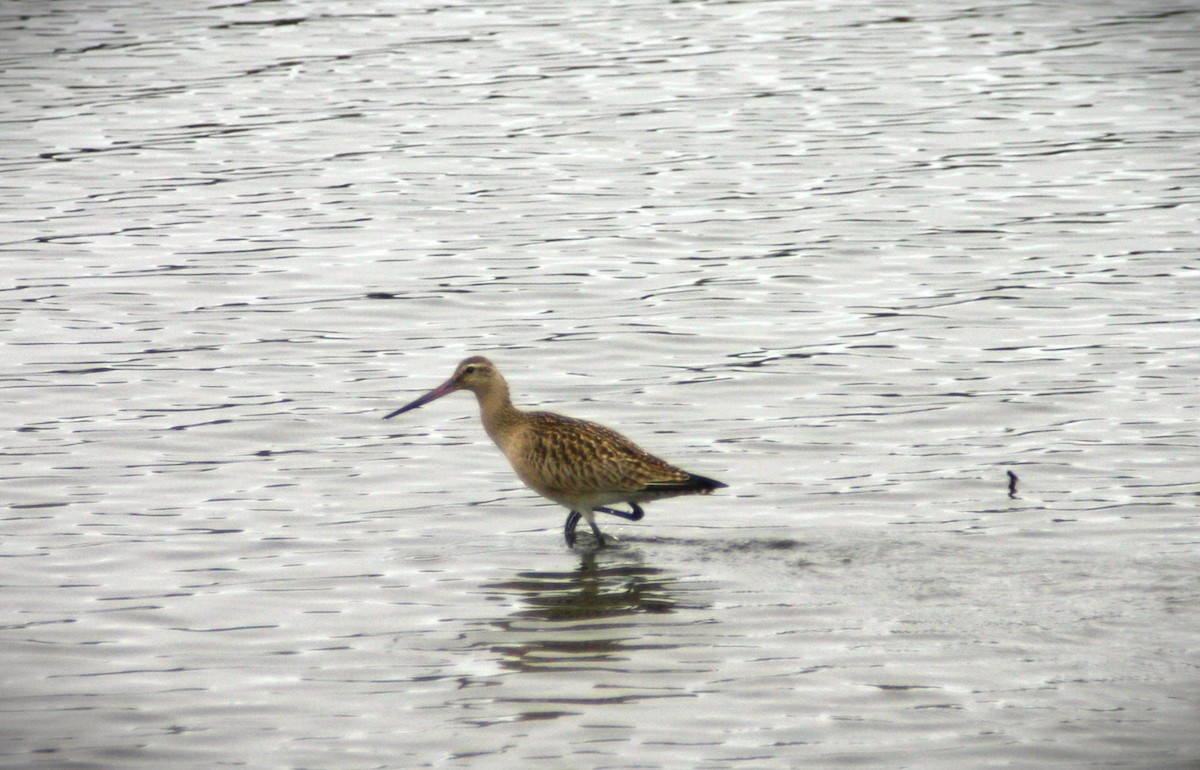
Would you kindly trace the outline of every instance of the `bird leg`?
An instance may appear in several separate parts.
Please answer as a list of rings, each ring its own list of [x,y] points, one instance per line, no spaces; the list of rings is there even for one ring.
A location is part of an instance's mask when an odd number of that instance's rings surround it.
[[[607,542],[594,520],[589,520],[589,524],[597,543],[597,548],[602,548],[606,546]]]
[[[565,540],[569,548],[573,548],[575,543],[576,538],[575,531],[581,516],[578,512],[571,510],[565,522],[564,533]]]
[[[569,514],[566,520],[564,530],[564,536],[568,547],[574,547],[576,540],[576,528],[582,516],[579,512],[572,510]],[[589,518],[589,524],[597,543],[597,547],[603,547],[608,543],[593,519]]]
[[[632,521],[640,521],[644,516],[644,511],[640,506],[630,500],[628,503],[632,509],[631,512],[627,512],[606,507],[598,507],[593,510],[614,515]]]
[[[610,514],[631,521],[640,521],[644,516],[644,511],[638,504],[632,501],[627,501],[631,508],[629,512],[602,506],[597,506],[591,510]],[[579,522],[583,517],[579,512],[572,510],[565,521],[564,534],[568,547],[574,547],[576,539],[576,529]],[[597,547],[605,547],[607,542],[593,518],[589,517],[588,522],[597,543]]]

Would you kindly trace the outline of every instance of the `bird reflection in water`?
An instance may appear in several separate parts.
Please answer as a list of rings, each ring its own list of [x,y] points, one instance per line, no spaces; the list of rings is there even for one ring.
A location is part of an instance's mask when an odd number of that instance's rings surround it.
[[[491,621],[491,625],[503,633],[480,644],[500,654],[504,666],[521,671],[593,668],[609,664],[619,668],[633,651],[677,647],[677,643],[647,641],[678,638],[673,634],[647,633],[647,627],[659,623],[676,626],[680,620],[669,617],[681,610],[701,608],[696,604],[679,598],[694,591],[661,569],[644,565],[634,556],[607,551],[583,553],[578,569],[567,572],[519,572],[513,579],[483,586],[486,591],[500,600],[515,602],[516,608],[508,616]]]

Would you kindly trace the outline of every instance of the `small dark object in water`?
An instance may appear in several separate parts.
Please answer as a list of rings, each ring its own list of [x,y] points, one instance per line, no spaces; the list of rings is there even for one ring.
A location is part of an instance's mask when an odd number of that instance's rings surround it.
[[[1015,498],[1017,489],[1018,478],[1016,474],[1010,470],[1006,472],[1008,479],[1008,493],[1010,498]]]

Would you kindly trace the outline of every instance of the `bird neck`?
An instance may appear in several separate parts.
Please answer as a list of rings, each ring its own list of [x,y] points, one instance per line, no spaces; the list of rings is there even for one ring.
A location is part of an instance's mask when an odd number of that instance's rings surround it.
[[[505,438],[509,432],[520,420],[523,413],[512,404],[507,383],[502,379],[498,379],[492,386],[475,394],[480,405],[482,421],[486,431],[495,443],[503,447]]]

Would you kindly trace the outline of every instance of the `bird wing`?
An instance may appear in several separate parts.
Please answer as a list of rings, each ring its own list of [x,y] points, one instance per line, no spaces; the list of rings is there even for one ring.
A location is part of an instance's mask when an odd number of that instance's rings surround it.
[[[531,413],[534,430],[526,432],[523,452],[537,483],[526,482],[547,496],[573,497],[602,493],[624,493],[633,496],[653,491],[654,486],[662,486],[665,494],[672,494],[667,488],[686,483],[691,475],[646,452],[621,434],[598,424],[550,413]]]

